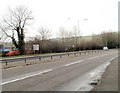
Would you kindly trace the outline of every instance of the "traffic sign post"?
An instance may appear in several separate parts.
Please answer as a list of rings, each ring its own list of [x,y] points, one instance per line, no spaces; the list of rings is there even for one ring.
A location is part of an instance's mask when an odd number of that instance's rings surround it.
[[[35,54],[38,53],[39,53],[39,46],[40,45],[37,44],[33,45],[33,49]]]

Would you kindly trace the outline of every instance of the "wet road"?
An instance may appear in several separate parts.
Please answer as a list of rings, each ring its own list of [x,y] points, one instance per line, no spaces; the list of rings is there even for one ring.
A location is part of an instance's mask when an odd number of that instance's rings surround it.
[[[50,62],[46,63],[36,64],[28,66],[18,67],[6,69],[2,70],[2,87],[3,91],[40,91],[63,90],[68,90],[73,91],[77,88],[73,87],[75,84],[79,87],[79,83],[80,85],[84,80],[82,77],[87,73],[95,69],[118,55],[117,50],[108,50],[110,51],[105,51],[97,53],[90,54],[82,56],[72,57],[73,58],[69,57],[69,58],[63,60],[59,60],[55,62]],[[77,80],[77,78],[82,78],[76,83],[75,82],[69,83],[69,82]],[[69,86],[67,85],[70,84]],[[69,87],[64,87],[67,86]]]

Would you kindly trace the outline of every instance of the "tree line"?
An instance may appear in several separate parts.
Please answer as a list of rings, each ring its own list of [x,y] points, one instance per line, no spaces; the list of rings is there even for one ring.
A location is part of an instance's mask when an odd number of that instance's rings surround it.
[[[4,33],[7,37],[11,38],[12,41],[16,49],[18,49],[20,54],[24,54],[25,49],[28,49],[33,50],[33,46],[34,44],[38,44],[39,45],[39,49],[38,53],[48,53],[65,52],[77,51],[86,50],[101,49],[106,46],[109,48],[118,48],[119,44],[118,39],[118,33],[116,32],[109,31],[105,31],[98,35],[92,35],[90,40],[85,40],[81,35],[80,31],[75,27],[70,31],[67,30],[63,27],[61,27],[59,33],[58,32],[59,38],[54,39],[50,39],[51,33],[51,31],[50,30],[43,27],[41,27],[38,31],[39,34],[35,37],[30,37],[29,40],[28,39],[26,43],[25,40],[25,33],[24,31],[26,26],[29,25],[30,21],[32,21],[33,20],[32,11],[31,11],[27,8],[24,6],[20,6],[14,9],[10,9],[8,15],[4,17],[2,22],[0,24],[0,31],[4,32]],[[2,38],[1,36],[0,40]]]
[[[28,40],[26,43],[26,47],[31,49],[34,47],[31,47],[35,44],[37,44],[41,47],[39,47],[40,49],[38,53],[51,53],[66,52],[79,51],[86,50],[90,50],[103,49],[103,47],[108,47],[109,49],[118,48],[119,44],[118,46],[118,32],[114,32],[110,31],[112,32],[102,32],[102,33],[98,35],[93,35],[88,37],[91,38],[86,40],[84,36],[72,37],[68,37],[62,38],[64,37],[53,39],[44,39],[44,40],[39,38],[37,38],[42,36],[41,35],[37,37],[35,37],[34,36],[32,40]]]

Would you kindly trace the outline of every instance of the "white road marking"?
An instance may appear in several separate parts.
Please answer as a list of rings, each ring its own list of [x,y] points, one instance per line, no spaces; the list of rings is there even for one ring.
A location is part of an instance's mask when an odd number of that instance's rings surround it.
[[[13,82],[25,79],[31,77],[42,74],[52,71],[54,69],[50,69],[37,73],[26,76],[12,80],[1,83],[1,85],[7,84]]]
[[[100,57],[105,56],[110,54],[103,54],[105,55],[96,56],[88,59],[88,60],[98,58],[96,57]]]
[[[105,56],[109,54],[103,54],[105,55],[101,55],[101,56]]]
[[[100,56],[96,56],[88,59],[94,59]]]
[[[6,81],[0,84],[1,85],[7,84],[10,83],[21,80],[31,77],[42,74],[52,71],[54,69],[50,69],[46,70],[36,73],[25,76],[21,77],[22,78],[17,78],[12,80]],[[78,61],[71,63],[65,65],[65,66],[69,66],[75,64],[83,62],[85,60],[81,60],[79,61]],[[100,56],[96,56],[88,59],[93,59],[99,57],[100,57]],[[103,54],[105,55],[100,55],[103,56],[110,55],[108,54]]]
[[[65,66],[69,66],[75,64],[83,62],[85,60],[81,60],[79,61],[78,61],[71,63],[65,65]]]

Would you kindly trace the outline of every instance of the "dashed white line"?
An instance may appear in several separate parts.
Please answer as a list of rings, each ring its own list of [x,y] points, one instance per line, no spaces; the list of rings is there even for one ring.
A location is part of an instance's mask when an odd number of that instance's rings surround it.
[[[39,75],[52,71],[54,69],[49,69],[47,70],[46,70],[36,73],[25,76],[24,76],[20,78],[15,79],[3,82],[3,83],[0,84],[3,85],[17,81],[25,79],[31,77],[38,75]],[[69,66],[75,64],[83,62],[85,60],[79,60],[81,61],[72,62],[74,63],[65,64],[65,66]],[[100,57],[100,56],[96,56],[88,59],[93,59],[99,57]],[[103,56],[109,55],[107,54],[103,54],[105,55],[100,55]]]
[[[85,60],[81,60],[79,61],[78,61],[71,63],[65,65],[65,66],[69,66],[75,64],[83,62]]]
[[[96,56],[88,59],[94,59],[100,56]]]
[[[105,56],[109,54],[103,54],[105,55],[101,55],[101,56]]]
[[[31,77],[42,74],[52,71],[54,69],[50,69],[37,73],[26,76],[12,80],[1,83],[1,85],[7,84],[13,82],[25,79]]]
[[[109,54],[105,54],[103,55],[97,56],[89,58],[88,60],[98,58],[96,57],[100,57],[108,55]]]

